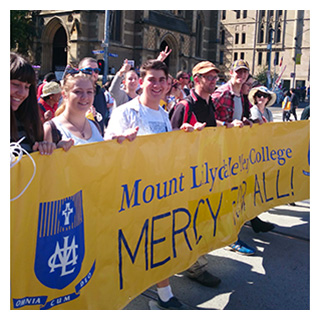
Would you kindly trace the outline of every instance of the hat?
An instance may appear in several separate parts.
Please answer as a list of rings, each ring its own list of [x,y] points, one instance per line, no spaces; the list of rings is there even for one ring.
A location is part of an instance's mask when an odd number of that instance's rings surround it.
[[[251,89],[249,93],[248,98],[251,104],[253,105],[255,104],[254,97],[257,91],[259,91],[270,95],[271,97],[271,98],[268,102],[265,107],[267,107],[271,106],[275,103],[276,99],[276,93],[273,93],[275,92],[269,90],[265,87],[263,86],[259,86],[261,87],[256,87]]]
[[[245,69],[249,71],[250,71],[250,69],[248,63],[244,60],[241,59],[234,61],[231,67],[231,70],[236,71],[240,69]]]
[[[192,76],[194,76],[197,74],[204,74],[209,72],[212,71],[212,70],[217,72],[218,74],[220,71],[212,62],[208,61],[203,61],[195,65],[192,71]]]
[[[43,98],[53,94],[56,94],[61,92],[61,88],[60,88],[59,84],[54,81],[46,83],[44,86],[43,86],[41,98]]]

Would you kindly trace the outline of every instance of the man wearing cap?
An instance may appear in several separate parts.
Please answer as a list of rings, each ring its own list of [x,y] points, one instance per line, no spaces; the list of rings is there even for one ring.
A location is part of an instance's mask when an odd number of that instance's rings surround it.
[[[223,125],[222,121],[216,121],[211,95],[215,91],[219,70],[214,64],[209,61],[204,61],[197,64],[192,70],[192,74],[194,81],[194,89],[191,89],[190,95],[178,103],[171,115],[171,120],[172,128],[175,129],[181,128],[182,124],[189,124],[195,127],[199,122],[213,127]],[[186,271],[186,275],[191,279],[199,283],[208,287],[216,287],[221,281],[219,278],[211,274],[207,270],[208,261],[205,255],[203,255]]]
[[[42,122],[48,121],[49,120],[53,118],[59,102],[61,95],[61,90],[60,86],[57,82],[53,81],[47,83],[43,86],[42,93],[38,102],[39,107],[41,115],[41,118]]]
[[[228,127],[237,126],[241,128],[245,125],[249,125],[252,126],[252,122],[245,117],[244,116],[244,99],[241,90],[242,86],[247,80],[250,71],[248,63],[241,59],[233,62],[230,72],[231,78],[228,82],[220,87],[212,94],[212,98],[215,109],[215,113],[216,119],[221,121]],[[252,255],[255,253],[255,249],[249,246],[238,238],[236,242],[227,247],[230,250],[246,255]]]
[[[228,82],[220,87],[212,94],[212,98],[215,108],[215,113],[216,119],[222,121],[229,127],[235,126],[252,125],[252,122],[243,116],[244,109],[243,108],[243,102],[244,104],[243,96],[241,92],[241,87],[246,81],[249,75],[249,66],[247,62],[241,59],[235,61],[232,65],[230,72],[231,78]]]
[[[215,119],[214,106],[211,99],[211,95],[215,90],[216,86],[216,82],[219,78],[218,77],[219,70],[211,61],[204,61],[197,64],[193,69],[192,74],[194,81],[194,89],[191,89],[189,96],[179,102],[174,109],[171,115],[171,123],[174,130],[180,128],[183,123],[188,123],[194,126],[197,122],[206,123],[206,126],[216,126],[222,125],[222,122]]]

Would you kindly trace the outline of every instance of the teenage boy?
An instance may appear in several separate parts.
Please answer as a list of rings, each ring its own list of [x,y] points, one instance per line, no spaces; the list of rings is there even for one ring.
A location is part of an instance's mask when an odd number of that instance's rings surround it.
[[[142,89],[142,94],[128,102],[120,106],[113,111],[107,128],[105,134],[106,139],[121,139],[125,136],[127,137],[131,135],[134,139],[135,135],[145,135],[171,131],[172,127],[167,113],[160,105],[160,100],[163,94],[167,89],[168,69],[165,63],[159,60],[148,60],[141,66],[140,73],[139,83]],[[173,296],[169,282],[169,278],[157,284],[158,299],[158,303],[161,308],[168,309],[183,309],[185,308],[175,296]],[[185,125],[180,129],[189,128],[185,131],[190,131],[194,127]]]
[[[245,117],[244,116],[244,99],[241,90],[242,86],[247,80],[250,71],[248,63],[244,60],[240,59],[233,62],[230,72],[231,79],[225,84],[219,87],[212,95],[212,100],[215,107],[215,113],[216,119],[224,122],[228,127],[231,125],[242,127],[248,125],[252,126],[252,122]],[[250,247],[239,239],[236,242],[227,247],[236,252],[246,255],[253,255],[256,250]]]
[[[235,61],[232,65],[230,72],[231,78],[227,83],[219,87],[212,95],[212,99],[215,107],[215,111],[216,119],[224,122],[227,124],[233,123],[234,126],[238,126],[243,127],[243,125],[252,125],[252,122],[247,119],[244,115],[243,100],[243,96],[241,92],[242,85],[245,83],[249,75],[249,66],[247,62],[241,59]]]

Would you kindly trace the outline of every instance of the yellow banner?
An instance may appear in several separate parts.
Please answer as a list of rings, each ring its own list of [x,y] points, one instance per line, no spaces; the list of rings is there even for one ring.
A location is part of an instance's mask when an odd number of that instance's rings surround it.
[[[309,120],[287,123],[269,123],[240,129],[207,128],[201,132],[186,133],[178,131],[154,135],[138,137],[133,143],[125,142],[121,145],[114,141],[103,142],[73,147],[68,153],[58,149],[50,156],[31,154],[36,164],[36,176],[21,197],[11,202],[11,309],[120,309],[152,285],[191,266],[199,256],[234,242],[243,224],[267,209],[278,205],[309,198],[309,137]],[[11,171],[11,198],[15,197],[24,189],[32,175],[34,168],[29,158],[25,157]]]

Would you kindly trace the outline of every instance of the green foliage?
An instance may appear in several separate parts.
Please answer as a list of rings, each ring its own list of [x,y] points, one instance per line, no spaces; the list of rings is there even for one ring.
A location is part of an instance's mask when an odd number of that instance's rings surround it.
[[[16,51],[25,55],[27,54],[32,44],[32,40],[35,33],[35,29],[34,24],[32,17],[32,12],[25,10],[10,10],[10,49]]]

